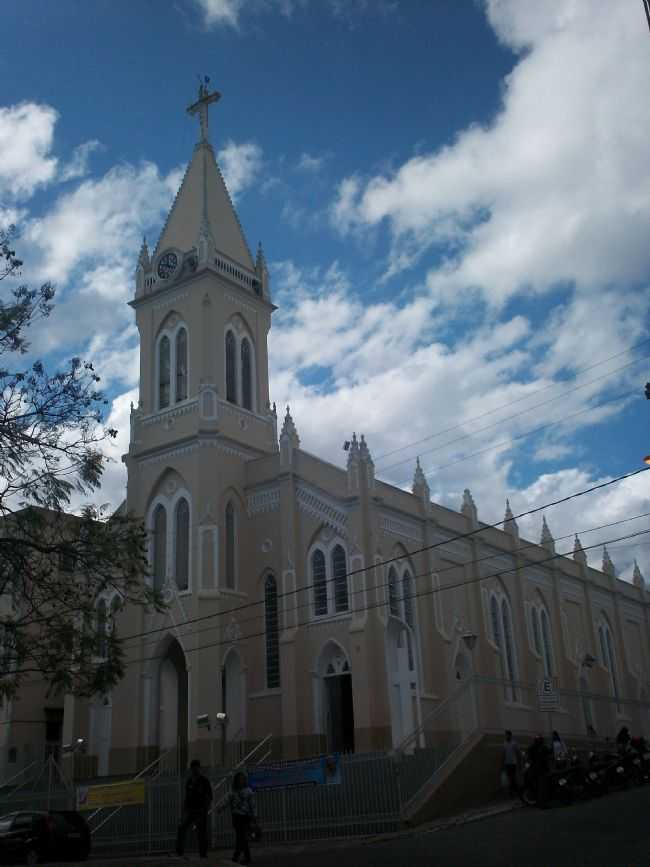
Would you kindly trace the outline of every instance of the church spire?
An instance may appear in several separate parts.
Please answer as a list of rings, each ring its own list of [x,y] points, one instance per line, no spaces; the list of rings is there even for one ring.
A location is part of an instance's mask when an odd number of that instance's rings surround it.
[[[476,506],[470,490],[466,488],[463,493],[463,498],[461,508],[461,513],[465,515],[468,519],[472,528],[478,527],[478,515]]]
[[[602,572],[612,577],[616,577],[616,570],[613,562],[611,559],[606,544],[603,547]]]
[[[199,116],[200,136],[192,157],[161,233],[153,258],[155,262],[166,250],[188,254],[193,250],[198,251],[198,267],[212,266],[229,278],[254,292],[256,278],[255,265],[221,172],[216,162],[214,151],[208,139],[208,107],[220,98],[220,94],[208,91],[208,80],[200,84],[198,99],[187,108],[188,114]]]
[[[428,508],[430,504],[430,488],[420,463],[419,456],[416,459],[416,466],[413,479],[412,488],[412,493],[422,501],[426,508]]]
[[[633,582],[636,586],[640,588],[645,589],[645,580],[643,575],[638,565],[636,558],[634,559],[633,578]]]
[[[300,441],[296,427],[290,412],[290,408],[287,404],[286,412],[280,436],[280,445],[281,465],[292,464],[293,455],[293,451],[299,449],[300,445]]]
[[[518,526],[510,506],[509,499],[506,499],[506,505],[504,517],[504,531],[512,536],[516,539],[518,538]]]
[[[576,533],[574,542],[573,557],[574,561],[586,566],[587,564],[587,555],[583,548],[580,540],[578,535]]]
[[[540,543],[543,547],[547,549],[551,554],[555,554],[555,541],[547,524],[545,516],[542,517],[542,527]]]
[[[138,266],[141,266],[144,270],[148,270],[151,264],[150,259],[146,237],[144,235],[138,259]]]

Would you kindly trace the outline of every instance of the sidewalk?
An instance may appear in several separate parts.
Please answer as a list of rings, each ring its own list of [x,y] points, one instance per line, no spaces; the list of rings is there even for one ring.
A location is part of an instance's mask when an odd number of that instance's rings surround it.
[[[252,847],[256,861],[263,865],[266,855],[277,856],[289,852],[294,855],[331,851],[348,848],[352,845],[376,845],[400,838],[435,833],[450,828],[464,825],[497,815],[510,812],[523,806],[518,800],[504,800],[490,803],[456,815],[443,818],[415,827],[384,834],[360,837],[339,837],[284,844],[257,844]],[[91,859],[92,867],[166,867],[185,864],[206,865],[210,867],[232,867],[231,850],[218,850],[210,853],[207,859],[201,859],[196,855],[191,855],[187,860],[178,858],[170,854],[164,855]]]

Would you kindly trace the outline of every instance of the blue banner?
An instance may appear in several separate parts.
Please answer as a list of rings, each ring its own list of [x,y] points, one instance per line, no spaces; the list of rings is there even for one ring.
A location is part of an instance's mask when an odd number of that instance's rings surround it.
[[[341,767],[339,754],[334,754],[303,762],[296,762],[291,764],[252,770],[248,773],[248,784],[254,791],[302,786],[321,785],[335,785],[341,783]]]

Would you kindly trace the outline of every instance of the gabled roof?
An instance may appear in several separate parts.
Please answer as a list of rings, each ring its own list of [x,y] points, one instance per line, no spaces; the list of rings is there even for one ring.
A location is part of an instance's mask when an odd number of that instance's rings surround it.
[[[197,244],[205,214],[216,249],[238,263],[252,270],[255,266],[238,218],[215,157],[212,146],[207,142],[198,142],[159,239],[153,258],[167,248],[177,248],[185,253]]]

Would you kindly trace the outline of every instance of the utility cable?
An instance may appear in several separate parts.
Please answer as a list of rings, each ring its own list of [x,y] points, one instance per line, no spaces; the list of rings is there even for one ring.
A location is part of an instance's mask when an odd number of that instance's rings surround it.
[[[650,466],[646,466],[606,481],[599,483],[581,491],[575,492],[566,496],[525,511],[513,516],[514,520],[526,517],[552,507],[562,504],[646,472],[650,471]],[[492,524],[483,524],[479,527],[439,542],[424,546],[407,553],[411,557],[421,553],[441,547],[450,543],[472,537],[486,530],[498,528],[505,521],[501,520]],[[201,622],[214,617],[223,617],[231,615],[263,603],[263,599],[250,602],[246,602],[220,612],[216,612],[187,619],[177,626]],[[392,563],[401,560],[403,556],[386,559],[372,565],[353,570],[349,570],[345,574],[347,578],[374,568]],[[123,637],[124,641],[147,636],[156,632],[168,631],[169,625],[157,628],[146,630]],[[313,582],[277,595],[278,600],[314,588]],[[333,582],[334,578],[326,578],[326,584]]]

